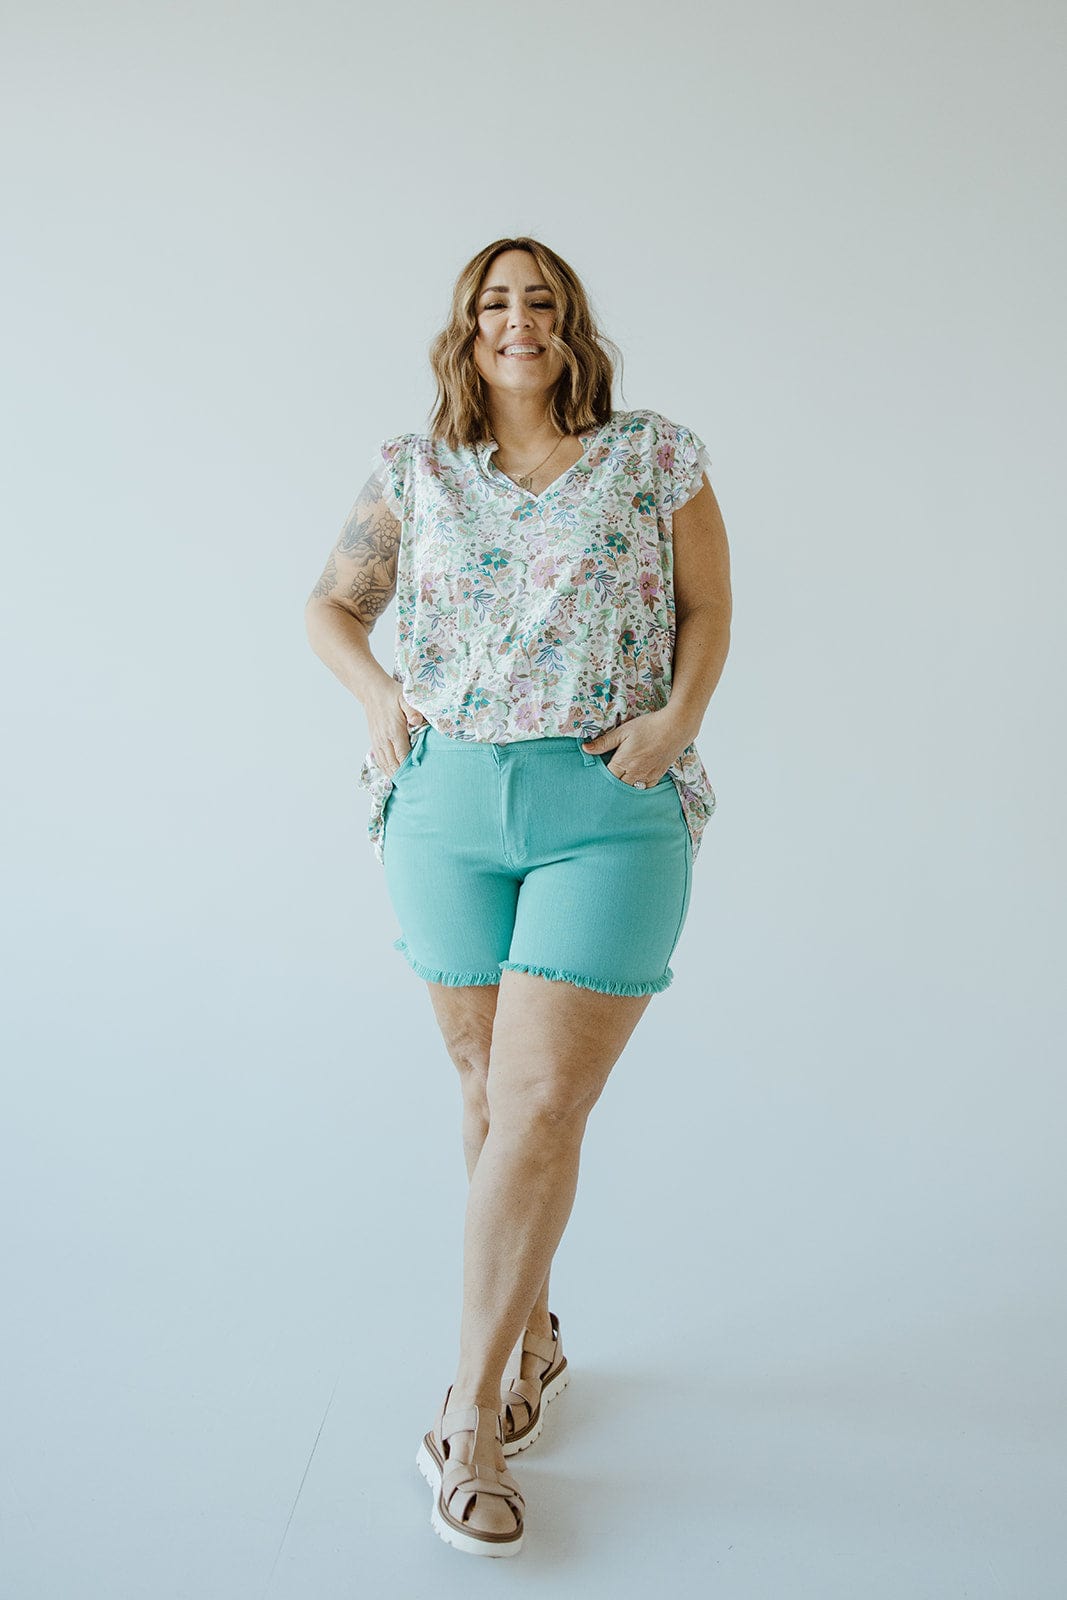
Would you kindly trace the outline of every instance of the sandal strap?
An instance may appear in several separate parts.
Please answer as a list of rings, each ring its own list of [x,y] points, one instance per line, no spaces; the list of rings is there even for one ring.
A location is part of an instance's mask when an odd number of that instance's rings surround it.
[[[516,1534],[522,1533],[525,1503],[521,1489],[510,1471],[475,1459],[470,1462],[449,1458],[443,1463],[440,1493],[442,1502],[451,1517],[462,1524],[473,1510],[477,1496],[484,1495],[504,1499],[516,1520]],[[487,1412],[487,1408],[459,1408],[455,1414],[461,1425],[473,1417],[476,1424]],[[500,1413],[494,1413],[498,1441],[503,1439]],[[449,1433],[460,1431],[456,1425],[450,1425]],[[475,1427],[475,1449],[477,1449],[477,1427]]]
[[[520,1376],[511,1379],[509,1393],[515,1393],[532,1408],[535,1407],[540,1397],[543,1385],[541,1379],[525,1379]]]
[[[478,1408],[474,1406],[443,1409],[440,1416],[438,1434],[443,1442],[452,1434],[459,1431],[476,1431],[479,1423]]]
[[[529,1353],[550,1364],[555,1361],[557,1349],[557,1339],[550,1340],[527,1332],[524,1336],[522,1347],[522,1354]]]
[[[510,1487],[508,1483],[478,1475],[465,1478],[451,1477],[446,1472],[441,1489],[441,1500],[450,1517],[460,1524],[466,1522],[473,1509],[479,1495],[491,1495],[504,1499],[515,1519],[515,1537],[523,1532],[525,1503],[517,1485]],[[456,1463],[457,1474],[463,1463]]]
[[[475,1462],[450,1461],[445,1463],[442,1479],[442,1498],[448,1505],[453,1494],[460,1491],[476,1494],[486,1494],[518,1501],[521,1507],[524,1503],[522,1493],[517,1482],[507,1469],[499,1470],[487,1464]]]
[[[536,1355],[541,1360],[548,1362],[550,1366],[554,1364],[561,1353],[559,1323],[556,1313],[549,1312],[552,1331],[552,1338],[546,1338],[525,1330],[522,1345],[522,1354],[529,1353]]]
[[[449,1407],[450,1388],[438,1419],[437,1436],[443,1445],[452,1434],[462,1431],[471,1431],[474,1435],[474,1448],[476,1452],[479,1433],[487,1425],[486,1419],[493,1417],[492,1427],[499,1443],[503,1443],[503,1426],[500,1413],[489,1408],[476,1406],[458,1407]]]
[[[549,1312],[554,1336],[550,1339],[525,1331],[522,1343],[522,1355],[532,1354],[546,1365],[538,1378],[529,1379],[518,1376],[511,1379],[508,1391],[503,1397],[505,1419],[510,1437],[529,1428],[539,1408],[545,1382],[551,1372],[558,1371],[562,1363],[562,1350],[558,1318],[555,1313]],[[526,1417],[515,1415],[519,1406],[525,1407]]]
[[[528,1413],[528,1420],[532,1419],[540,1402],[542,1387],[540,1380],[530,1380],[519,1377],[511,1380],[510,1387],[506,1397],[506,1406],[509,1411],[516,1402],[526,1406]],[[514,1414],[512,1420],[514,1425]]]

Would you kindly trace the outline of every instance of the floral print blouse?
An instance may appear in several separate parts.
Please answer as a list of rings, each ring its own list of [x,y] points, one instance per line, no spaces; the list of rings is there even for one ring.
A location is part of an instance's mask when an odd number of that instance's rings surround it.
[[[406,700],[439,732],[451,738],[501,743],[561,734],[587,739],[626,720],[664,707],[670,699],[675,622],[671,513],[699,491],[710,458],[698,435],[652,410],[614,410],[606,423],[580,434],[584,455],[538,496],[525,491],[491,463],[496,441],[453,450],[427,434],[407,433],[382,440],[370,469],[386,504],[402,525],[397,565],[397,603],[393,674]],[[668,769],[677,788],[696,859],[703,830],[716,806],[715,795],[695,745],[690,743]],[[368,750],[357,779],[372,801],[367,831],[378,862],[383,862],[383,809],[393,781],[378,766]]]

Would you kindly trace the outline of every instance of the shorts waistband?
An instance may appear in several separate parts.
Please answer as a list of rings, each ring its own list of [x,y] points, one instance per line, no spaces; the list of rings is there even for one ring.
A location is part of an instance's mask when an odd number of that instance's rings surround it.
[[[537,736],[532,738],[502,742],[458,739],[443,734],[430,724],[426,724],[418,738],[413,735],[415,746],[413,760],[421,752],[421,748],[430,742],[448,752],[467,753],[476,758],[480,752],[486,758],[493,759],[499,764],[541,759],[561,755],[572,759],[576,750],[587,765],[600,761],[600,755],[582,750],[583,742],[596,736],[592,734],[552,736]]]

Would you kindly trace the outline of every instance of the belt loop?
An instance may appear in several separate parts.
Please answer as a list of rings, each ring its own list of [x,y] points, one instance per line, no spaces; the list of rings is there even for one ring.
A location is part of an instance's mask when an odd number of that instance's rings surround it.
[[[413,731],[412,741],[411,765],[417,764],[421,760],[426,740],[425,736],[430,724],[425,723]]]
[[[591,753],[582,749],[583,736],[576,737],[576,743],[585,765],[592,765],[599,761],[600,757],[595,753]]]

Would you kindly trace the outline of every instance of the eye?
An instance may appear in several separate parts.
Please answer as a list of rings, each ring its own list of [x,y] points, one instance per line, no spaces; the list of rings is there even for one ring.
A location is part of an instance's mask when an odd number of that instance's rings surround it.
[[[482,310],[489,310],[503,307],[506,302],[490,302],[483,306]],[[550,302],[538,302],[532,304],[535,309],[553,309],[553,304]]]

